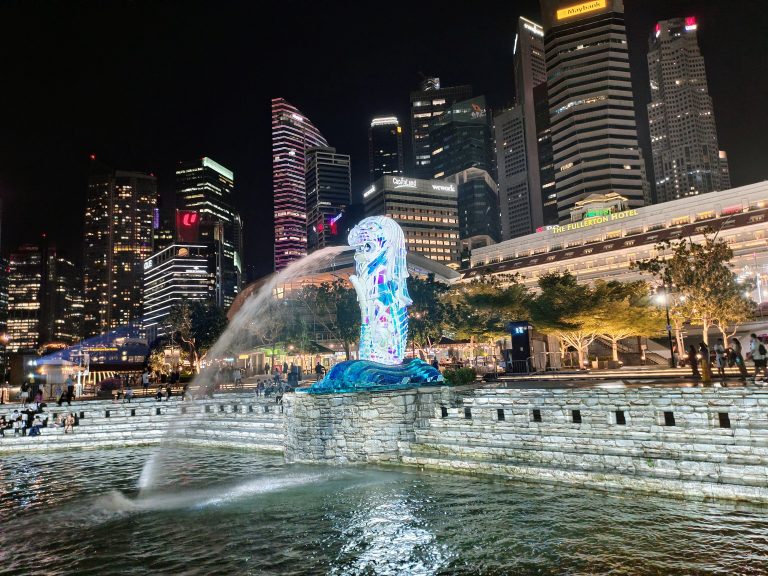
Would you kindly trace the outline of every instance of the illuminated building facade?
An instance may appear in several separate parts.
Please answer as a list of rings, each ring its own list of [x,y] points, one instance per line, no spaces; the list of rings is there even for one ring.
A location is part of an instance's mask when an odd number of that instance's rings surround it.
[[[141,280],[144,260],[152,254],[154,209],[157,201],[157,183],[155,175],[109,169],[92,159],[92,169],[87,190],[84,230],[84,336],[92,336],[120,326],[140,324],[142,307]]]
[[[622,0],[594,0],[578,3],[555,0],[541,0],[544,29],[548,96],[559,222],[567,221],[576,202],[592,194],[615,192],[627,198],[632,209],[643,206],[649,196],[644,163],[638,144],[631,77]]]
[[[305,153],[308,148],[327,147],[328,143],[317,128],[296,108],[281,98],[272,99],[272,139],[274,214],[274,256],[275,268],[278,272],[294,261],[306,255],[307,251],[307,201]]]
[[[458,102],[451,106],[441,115],[432,121],[430,132],[431,178],[437,179],[449,177],[468,168],[475,168],[486,171],[493,176],[495,172],[495,160],[493,152],[492,129],[484,95]]]
[[[7,369],[6,362],[7,317],[8,315],[8,283],[9,265],[7,260],[3,257],[2,242],[3,208],[2,199],[0,199],[0,383],[5,381],[5,377]]]
[[[544,53],[544,31],[540,25],[523,17],[519,17],[513,52],[517,100],[515,106],[494,117],[501,217],[502,238],[507,239],[529,234],[539,227],[557,222],[557,198],[552,160],[552,148],[546,82],[546,69]]]
[[[55,250],[44,241],[39,245],[22,245],[10,255],[8,274],[8,317],[7,330],[9,351],[15,352],[36,350],[46,343],[59,342],[69,345],[79,340],[83,306],[78,272],[72,262],[57,255]]]
[[[631,267],[632,263],[655,256],[660,242],[685,238],[698,242],[705,232],[713,230],[734,250],[733,270],[743,278],[751,280],[754,288],[751,296],[756,303],[766,307],[768,298],[768,181],[700,196],[691,196],[661,204],[633,209],[621,195],[593,197],[594,202],[586,201],[575,210],[573,221],[544,229],[540,232],[472,251],[470,268],[464,271],[463,279],[467,281],[483,275],[506,275],[519,273],[524,284],[534,289],[539,276],[554,272],[571,272],[580,282],[653,280]]]
[[[697,37],[698,25],[695,16],[659,21],[650,36],[648,61],[651,95],[648,112],[654,172],[655,198],[658,203],[689,196],[731,188],[726,153],[719,150],[712,100],[708,93],[704,60],[699,49]]]
[[[307,234],[309,252],[328,246],[346,244],[346,236],[344,232],[344,219],[346,211],[351,203],[351,185],[350,156],[337,153],[333,147],[318,147],[306,149],[306,178],[308,227]]]
[[[396,116],[385,116],[372,119],[369,130],[369,163],[370,179],[372,183],[384,175],[402,175],[404,171],[402,128]]]
[[[449,180],[423,180],[398,176],[384,176],[362,192],[366,216],[384,215],[392,218],[402,229],[405,235],[407,249],[454,268],[458,268],[460,260],[459,245],[458,193],[456,184]]]
[[[221,268],[217,272],[220,279],[220,290],[216,300],[217,304],[225,308],[229,307],[241,288],[243,280],[242,249],[242,220],[232,206],[232,198],[234,187],[234,176],[233,172],[210,158],[204,157],[197,160],[180,163],[176,171],[176,187],[177,209],[197,213],[200,218],[200,226],[220,224],[220,233],[216,239],[220,243],[222,253],[217,265]],[[181,231],[177,223],[177,234]]]
[[[209,244],[175,242],[144,261],[143,266],[144,311],[143,324],[149,343],[161,336],[166,336],[171,332],[167,322],[172,307],[182,301],[214,301],[216,292],[216,260]]]
[[[435,120],[439,119],[454,103],[472,98],[473,90],[470,85],[465,85],[453,87],[441,87],[440,78],[427,78],[421,83],[420,90],[411,92],[410,101],[412,152],[412,157],[411,173],[419,179],[429,179],[435,174],[431,166],[431,154],[430,131]]]

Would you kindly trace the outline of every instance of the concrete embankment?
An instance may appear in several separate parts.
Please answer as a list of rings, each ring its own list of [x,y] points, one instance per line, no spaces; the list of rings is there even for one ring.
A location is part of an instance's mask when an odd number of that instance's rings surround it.
[[[737,499],[768,503],[768,389],[742,388],[680,388],[535,389],[477,389],[423,388],[396,392],[328,395],[286,394],[282,405],[250,394],[225,394],[209,400],[191,402],[142,400],[129,405],[106,402],[76,402],[69,410],[81,416],[74,434],[64,434],[62,428],[45,428],[41,437],[13,437],[12,431],[0,440],[0,453],[172,443],[240,449],[253,449],[284,453],[287,461],[335,464],[375,463],[398,464],[472,474],[485,474],[548,483],[566,483],[606,489],[630,489],[663,494]]]
[[[252,394],[226,394],[212,399],[182,402],[177,399],[161,403],[149,398],[123,404],[106,401],[92,401],[74,402],[71,407],[50,405],[46,410],[47,414],[71,412],[78,416],[78,424],[70,434],[65,434],[63,428],[43,427],[40,436],[14,436],[13,430],[5,430],[5,438],[0,438],[0,454],[34,451],[49,451],[65,449],[88,449],[159,444],[163,442],[260,450],[274,452],[283,452],[284,432],[282,406],[275,403],[273,398],[256,397]]]

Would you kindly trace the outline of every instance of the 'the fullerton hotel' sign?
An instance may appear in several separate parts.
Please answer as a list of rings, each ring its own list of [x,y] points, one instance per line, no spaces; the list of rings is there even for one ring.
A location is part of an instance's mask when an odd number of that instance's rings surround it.
[[[606,8],[607,4],[607,0],[595,0],[586,2],[557,10],[556,17],[558,21],[581,15],[590,12]]]
[[[570,223],[562,226],[556,225],[551,227],[552,232],[556,234],[570,231],[619,220],[631,217],[637,215],[637,210],[633,209],[614,213],[608,215],[586,218],[582,221]]]

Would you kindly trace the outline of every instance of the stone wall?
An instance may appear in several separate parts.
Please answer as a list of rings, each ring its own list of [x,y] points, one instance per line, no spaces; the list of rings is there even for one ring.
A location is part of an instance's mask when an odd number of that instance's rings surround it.
[[[435,414],[436,406],[448,389],[423,388],[391,392],[369,393],[354,393],[330,395],[290,394],[284,397],[286,421],[285,457],[289,462],[320,462],[341,464],[352,462],[399,462],[401,458],[401,446],[414,441],[416,429],[428,426],[429,419]]]
[[[64,435],[62,429],[44,429],[42,437],[0,438],[0,453],[153,444],[170,441],[180,444],[283,452],[288,462],[353,463],[395,463],[473,474],[487,474],[548,483],[567,483],[607,489],[631,489],[658,493],[742,499],[768,503],[768,389],[742,388],[609,388],[565,390],[461,389],[444,387],[392,392],[330,395],[285,394],[282,405],[251,395],[223,395],[208,401],[157,403],[147,400],[119,406],[106,402],[83,402],[69,409],[83,415],[74,435]]]
[[[481,390],[437,407],[429,426],[416,429],[416,439],[403,450],[402,460],[405,464],[471,473],[490,474],[554,483],[566,482],[606,488],[628,488],[679,495],[715,496],[768,502],[768,390],[740,388],[671,388],[552,390]]]

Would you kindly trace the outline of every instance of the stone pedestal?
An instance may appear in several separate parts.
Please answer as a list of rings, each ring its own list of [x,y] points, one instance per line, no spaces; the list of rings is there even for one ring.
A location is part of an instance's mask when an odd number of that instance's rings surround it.
[[[328,395],[288,394],[284,398],[286,436],[285,443],[285,457],[288,462],[316,462],[341,464],[356,462],[400,462],[400,443],[411,443],[415,438],[415,428],[426,424],[426,420],[433,417],[443,389],[434,387],[390,392],[333,394]]]

